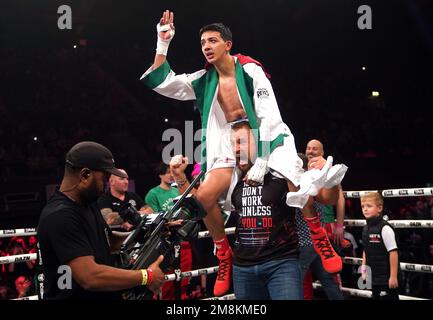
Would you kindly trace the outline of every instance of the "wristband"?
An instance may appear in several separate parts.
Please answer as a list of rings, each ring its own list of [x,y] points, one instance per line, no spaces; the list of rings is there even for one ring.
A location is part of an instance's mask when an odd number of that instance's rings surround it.
[[[178,186],[178,187],[182,187],[185,183],[186,185],[187,179],[185,175],[182,176],[184,177],[178,180],[179,179],[175,179],[175,181]]]
[[[181,187],[186,184],[187,180],[185,179],[183,180],[181,180],[177,181],[176,179],[176,183],[178,187]]]
[[[148,284],[148,271],[145,269],[141,269],[142,276],[142,280],[141,285],[144,286]]]
[[[147,285],[150,285],[152,283],[153,277],[153,270],[150,268],[148,268],[147,271],[148,278],[147,279]]]
[[[345,228],[344,224],[336,223],[335,225],[337,229],[341,229],[339,228],[344,229],[345,229]]]

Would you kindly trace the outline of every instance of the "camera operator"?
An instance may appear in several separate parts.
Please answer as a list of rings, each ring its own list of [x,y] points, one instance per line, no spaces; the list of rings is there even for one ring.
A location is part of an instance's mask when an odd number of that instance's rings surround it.
[[[110,174],[125,177],[124,173],[115,168],[112,153],[105,147],[95,142],[85,141],[77,144],[70,149],[66,156],[66,162],[64,176],[59,190],[55,192],[42,211],[39,222],[38,231],[41,253],[44,269],[44,299],[121,299],[121,290],[146,285],[153,293],[158,293],[164,281],[164,275],[159,266],[163,259],[162,255],[146,269],[138,270],[125,270],[112,267],[111,262],[110,252],[118,250],[128,233],[120,233],[112,232],[104,220],[96,204],[96,199],[104,192],[104,183],[108,178]]]

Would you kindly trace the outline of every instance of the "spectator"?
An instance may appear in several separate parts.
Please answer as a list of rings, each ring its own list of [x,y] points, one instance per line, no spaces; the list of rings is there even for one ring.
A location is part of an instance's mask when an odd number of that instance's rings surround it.
[[[160,179],[160,184],[152,189],[146,194],[145,199],[146,204],[150,206],[151,211],[158,212],[169,210],[173,205],[173,199],[179,195],[177,188],[170,186],[174,181],[170,168],[167,164],[160,162],[156,169],[156,172]],[[190,244],[186,241],[181,243],[180,258],[180,269],[183,271],[189,271],[192,267],[192,253]],[[161,299],[164,300],[173,300],[177,298],[175,288],[178,284],[178,282],[168,282],[163,285]],[[184,300],[188,298],[188,293],[189,279],[182,279],[180,285],[180,291],[181,295],[180,298]]]
[[[300,255],[299,258],[302,275],[302,278],[304,290],[304,300],[311,300],[313,297],[313,287],[312,289],[313,274],[321,283],[326,295],[329,300],[343,300],[344,297],[333,275],[325,270],[323,266],[320,258],[313,248],[313,244],[308,226],[303,217],[301,212],[297,209],[296,214],[296,225],[298,230]],[[314,201],[314,207],[322,223],[323,223],[323,214],[322,216],[323,205],[318,201]],[[299,153],[298,155],[303,161],[305,170],[308,166],[308,159],[306,155]]]
[[[32,294],[32,288],[31,290],[32,285],[32,281],[26,276],[18,276],[15,281],[15,288],[17,292],[17,298],[22,298],[28,296]]]
[[[173,199],[179,195],[177,188],[170,186],[174,181],[173,177],[170,170],[169,166],[161,162],[157,165],[156,172],[160,179],[160,184],[148,191],[145,197],[145,203],[155,212],[161,211],[165,211],[169,209],[173,206]]]

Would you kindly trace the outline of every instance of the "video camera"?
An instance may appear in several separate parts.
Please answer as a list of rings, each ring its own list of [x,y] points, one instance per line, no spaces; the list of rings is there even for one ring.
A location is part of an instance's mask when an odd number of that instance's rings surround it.
[[[162,254],[164,259],[159,267],[164,271],[171,267],[176,259],[175,249],[175,245],[183,241],[189,240],[197,237],[200,226],[197,221],[206,216],[206,212],[200,203],[194,196],[189,193],[201,178],[204,174],[203,170],[193,181],[184,193],[180,196],[174,199],[175,204],[171,209],[165,212],[157,212],[153,214],[141,216],[139,212],[131,205],[127,204],[118,211],[123,220],[127,221],[136,227],[122,244],[120,250],[120,268],[136,270],[147,268],[151,264]],[[124,296],[128,299],[133,300],[151,299],[153,294],[145,287],[137,287],[126,292]],[[168,223],[178,220],[183,220],[181,224],[169,227]]]

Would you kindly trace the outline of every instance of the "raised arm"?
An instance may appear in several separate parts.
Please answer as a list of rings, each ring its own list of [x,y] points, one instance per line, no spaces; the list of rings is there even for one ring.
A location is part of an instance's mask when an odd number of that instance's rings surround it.
[[[174,21],[174,13],[167,10],[163,12],[163,14],[157,26],[157,45],[156,52],[153,65],[152,64],[152,69],[155,70],[165,62],[169,45],[174,36],[175,32]]]
[[[190,184],[185,174],[185,170],[189,162],[188,158],[181,155],[176,155],[171,159],[170,164],[170,169],[173,176],[177,184],[178,189],[180,194],[181,194],[186,191]],[[191,190],[191,194],[195,194],[195,189]]]

